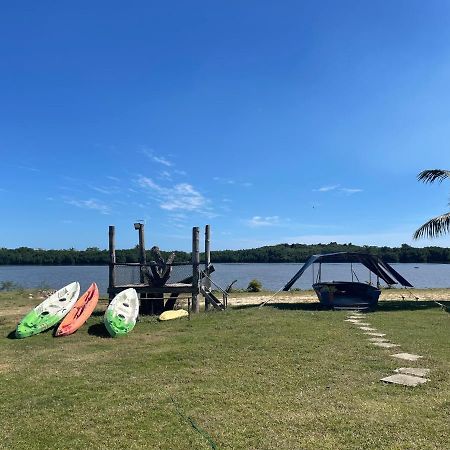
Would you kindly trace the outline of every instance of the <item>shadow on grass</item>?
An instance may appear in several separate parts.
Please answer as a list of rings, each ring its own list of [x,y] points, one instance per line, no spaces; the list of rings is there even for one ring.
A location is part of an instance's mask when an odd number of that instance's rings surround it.
[[[377,308],[364,310],[361,312],[368,313],[382,311],[412,311],[430,309],[441,309],[450,314],[450,301],[443,301],[439,302],[442,306],[432,301],[400,301],[380,301]],[[321,311],[331,310],[331,308],[326,307],[318,302],[310,303],[312,302],[304,303],[283,303],[269,303],[264,306],[267,307],[283,310]],[[258,308],[260,305],[239,305],[237,306],[233,306],[233,309],[238,310],[253,308]]]
[[[315,311],[325,310],[329,309],[325,307],[318,302],[310,303],[312,302],[304,303],[283,303],[269,303],[264,306],[264,308],[273,308],[283,310],[294,310]],[[238,305],[233,307],[233,309],[238,310],[254,308],[259,308],[259,305]]]
[[[15,334],[16,330],[15,329],[13,330],[7,335],[7,339],[18,339]]]
[[[98,337],[105,338],[111,338],[111,336],[103,323],[92,324],[88,329],[88,334],[91,335]]]
[[[450,310],[450,302],[446,301],[439,302],[445,307],[443,307],[433,301],[422,301],[383,301],[379,302],[377,310],[380,311],[410,311],[430,309],[442,309],[448,313]]]
[[[57,328],[57,326],[54,326],[39,332],[40,333],[33,334],[24,338],[20,338],[16,337],[16,329],[12,330],[7,336],[8,339],[11,339],[16,340],[14,339],[20,340],[27,339],[34,336],[50,333],[50,334],[54,334]]]

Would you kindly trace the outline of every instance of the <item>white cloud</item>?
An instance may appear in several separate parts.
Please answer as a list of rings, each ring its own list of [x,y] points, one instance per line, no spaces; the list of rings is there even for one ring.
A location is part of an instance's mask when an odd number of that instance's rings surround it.
[[[341,188],[340,191],[349,195],[361,192],[364,190],[356,188],[355,189],[349,188]]]
[[[213,180],[219,183],[223,184],[241,186],[245,187],[249,187],[253,186],[253,183],[249,182],[243,182],[237,181],[233,179],[219,177],[215,176],[217,177],[213,177]]]
[[[168,167],[171,167],[173,164],[169,161],[163,157],[162,156],[158,157],[159,156],[153,156],[153,160],[158,163],[159,163]]]
[[[335,184],[337,185],[331,185],[323,186],[317,189],[312,190],[318,192],[326,192],[335,191],[349,195],[350,195],[361,192],[364,190],[357,188],[351,188],[339,187],[342,185],[338,184]]]
[[[165,170],[160,173],[159,179],[168,181],[172,181],[172,177],[171,173]]]
[[[212,213],[209,207],[209,200],[207,199],[191,185],[187,183],[179,183],[169,188],[161,186],[153,181],[151,178],[140,176],[137,181],[138,185],[143,188],[150,191],[154,195],[160,206],[160,208],[169,211],[193,211],[210,214]]]
[[[280,220],[279,216],[268,216],[264,217],[260,216],[255,216],[248,220],[247,221],[247,225],[251,227],[261,227],[272,226],[276,226],[280,224]]]
[[[39,169],[35,167],[20,165],[16,166],[20,169],[29,171],[34,172],[40,172],[40,169]]]
[[[66,200],[66,203],[76,206],[80,208],[95,210],[101,213],[102,214],[110,214],[110,207],[102,203],[95,199],[83,200],[79,200],[73,199],[71,200]]]
[[[173,166],[173,163],[168,160],[168,159],[161,155],[155,155],[154,151],[155,150],[144,147],[140,151],[145,155],[151,160],[155,162],[163,165],[167,167],[169,167]]]
[[[113,194],[119,192],[119,189],[116,187],[95,186],[90,186],[90,188],[102,194],[108,195]]]
[[[321,192],[327,192],[335,190],[340,187],[339,183],[338,185],[329,185],[321,187],[317,189],[314,189],[314,191]]]

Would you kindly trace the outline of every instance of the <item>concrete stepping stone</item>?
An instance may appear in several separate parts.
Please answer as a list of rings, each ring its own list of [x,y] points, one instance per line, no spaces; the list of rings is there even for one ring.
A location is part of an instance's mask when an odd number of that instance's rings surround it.
[[[425,378],[404,374],[396,374],[381,379],[380,381],[408,386],[417,386],[417,385],[426,383],[426,382],[430,380]]]
[[[362,319],[364,317],[361,313],[361,315],[353,315],[346,317],[349,319]]]
[[[355,323],[362,326],[369,326],[371,325],[370,323],[360,322]]]
[[[360,326],[359,328],[364,331],[377,331],[377,329],[365,326]]]
[[[353,323],[358,324],[362,323],[358,320],[354,319],[345,319],[344,321]]]
[[[395,369],[396,374],[397,373],[415,376],[420,377],[424,377],[429,374],[430,370],[431,369],[425,368],[405,368],[401,368]]]
[[[389,340],[385,338],[379,337],[372,337],[368,339],[369,341],[374,342],[389,342]]]
[[[397,358],[410,361],[416,361],[421,358],[423,358],[423,356],[407,353],[397,353],[390,356]]]
[[[400,345],[387,342],[372,342],[371,344],[378,347],[384,348],[388,348],[399,347]]]
[[[368,335],[378,337],[382,337],[387,335],[385,333],[369,332],[364,332],[365,335]]]

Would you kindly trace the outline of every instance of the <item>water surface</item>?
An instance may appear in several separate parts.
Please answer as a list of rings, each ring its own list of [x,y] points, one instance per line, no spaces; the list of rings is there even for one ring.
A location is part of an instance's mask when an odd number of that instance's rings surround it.
[[[79,281],[82,289],[86,289],[93,280],[97,283],[102,294],[106,294],[108,283],[108,266],[0,266],[0,281],[12,281],[26,288],[48,287],[59,288],[73,281]],[[234,286],[238,288],[246,288],[250,280],[258,279],[266,290],[278,290],[287,283],[302,265],[294,263],[284,264],[253,263],[245,264],[225,264],[215,263],[216,270],[212,276],[213,280],[224,288],[234,280],[238,280]],[[450,265],[444,264],[400,264],[393,264],[393,267],[417,288],[450,288]],[[322,264],[322,281],[339,280],[343,281],[352,279],[350,264]],[[292,288],[311,289],[312,282],[317,276],[317,264],[313,271],[310,267]],[[358,277],[361,282],[370,280],[368,269],[358,264],[354,264],[354,280]],[[376,277],[372,274],[371,281],[376,283]]]

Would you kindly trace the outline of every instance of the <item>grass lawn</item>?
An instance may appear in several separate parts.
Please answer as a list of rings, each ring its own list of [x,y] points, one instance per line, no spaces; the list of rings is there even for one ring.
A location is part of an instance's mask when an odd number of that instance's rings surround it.
[[[389,356],[393,351],[372,346],[357,327],[344,321],[346,312],[317,311],[314,304],[279,304],[260,309],[253,307],[231,308],[225,312],[203,314],[187,319],[159,324],[154,318],[144,317],[129,336],[116,339],[106,337],[102,322],[103,302],[85,326],[73,336],[53,339],[52,331],[22,340],[8,338],[22,316],[40,301],[28,298],[28,293],[0,293],[0,421],[2,430],[1,449],[139,449],[209,449],[215,445],[221,449],[450,449],[450,315],[432,302],[382,302],[378,311],[367,315],[365,319],[405,351],[426,356],[417,363],[403,363]],[[414,388],[385,384],[378,381],[402,366],[431,368],[430,383]]]

